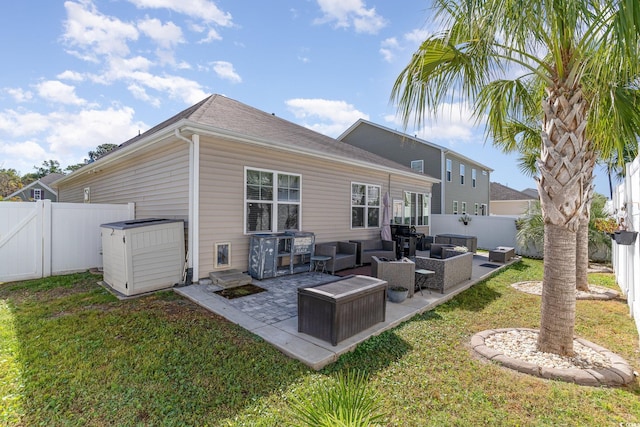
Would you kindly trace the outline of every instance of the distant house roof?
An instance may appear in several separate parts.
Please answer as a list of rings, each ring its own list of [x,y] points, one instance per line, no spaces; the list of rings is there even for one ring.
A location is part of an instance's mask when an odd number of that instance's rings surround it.
[[[32,187],[37,187],[39,186],[44,188],[48,191],[57,196],[57,191],[51,187],[51,184],[66,175],[59,173],[51,173],[37,180],[32,182],[24,187],[5,197],[8,199],[16,196],[28,189]]]
[[[187,129],[195,133],[208,132],[248,143],[257,143],[261,145],[353,163],[364,164],[373,167],[393,169],[402,173],[420,176],[423,180],[436,183],[441,180],[416,173],[410,168],[354,146],[342,142],[299,125],[218,94],[214,94],[131,139],[124,142],[92,163],[67,176],[73,176],[86,168],[94,167],[98,164],[105,164],[118,157],[121,151],[130,146],[151,140],[160,132],[177,129]]]
[[[536,190],[535,196],[521,191],[516,190],[498,183],[492,182],[490,184],[490,200],[493,201],[520,200],[531,200],[538,199],[537,192]]]
[[[526,194],[536,199],[540,198],[539,197],[539,194],[537,189],[532,188],[528,188],[524,190],[522,190],[522,193]]]
[[[467,162],[475,164],[490,172],[495,170],[460,153],[426,140],[383,126],[364,119],[359,119],[337,138],[338,140],[342,140],[360,126],[371,126],[396,135],[406,140],[416,142],[439,150],[444,153],[451,153]]]

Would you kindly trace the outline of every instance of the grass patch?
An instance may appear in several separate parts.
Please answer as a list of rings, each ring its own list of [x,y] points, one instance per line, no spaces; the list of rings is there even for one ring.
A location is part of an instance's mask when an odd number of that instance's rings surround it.
[[[479,331],[497,327],[539,327],[540,297],[512,290],[511,283],[542,279],[542,262],[526,260],[498,273],[437,308],[370,339],[318,373],[289,358],[249,332],[168,291],[120,302],[95,282],[100,278],[87,273],[0,285],[0,425],[197,425],[276,426],[293,424],[291,402],[314,393],[335,374],[364,373],[391,426],[492,425],[612,425],[640,422],[640,386],[637,382],[624,388],[595,388],[539,379],[516,373],[473,357],[467,345],[471,336]],[[638,335],[624,299],[609,301],[577,301],[576,335],[609,348],[639,368]],[[611,274],[590,274],[590,283],[616,288]]]

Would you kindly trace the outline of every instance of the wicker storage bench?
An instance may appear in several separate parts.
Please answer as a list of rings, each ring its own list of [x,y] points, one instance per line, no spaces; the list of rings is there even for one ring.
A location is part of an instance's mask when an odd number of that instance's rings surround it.
[[[387,282],[376,278],[359,276],[349,276],[344,279],[312,287],[303,287],[298,289],[298,331],[331,343],[334,347],[339,342],[385,320]]]

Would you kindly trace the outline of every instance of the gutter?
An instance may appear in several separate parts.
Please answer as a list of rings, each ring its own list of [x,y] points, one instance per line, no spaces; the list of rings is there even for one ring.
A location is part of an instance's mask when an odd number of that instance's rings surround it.
[[[177,127],[174,131],[175,137],[189,144],[189,191],[188,224],[188,238],[187,267],[191,269],[191,281],[194,277],[197,282],[199,278],[199,185],[199,157],[200,153],[199,146],[199,134],[193,133],[191,139],[186,138],[180,134],[180,130]],[[189,274],[187,274],[187,284],[191,284]]]

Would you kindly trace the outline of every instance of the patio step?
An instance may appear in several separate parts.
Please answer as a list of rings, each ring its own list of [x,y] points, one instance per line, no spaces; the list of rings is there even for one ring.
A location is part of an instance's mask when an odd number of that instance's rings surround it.
[[[252,283],[252,278],[251,276],[236,269],[232,269],[230,270],[211,272],[210,271],[209,276],[212,281],[212,283],[226,289],[246,285]]]

